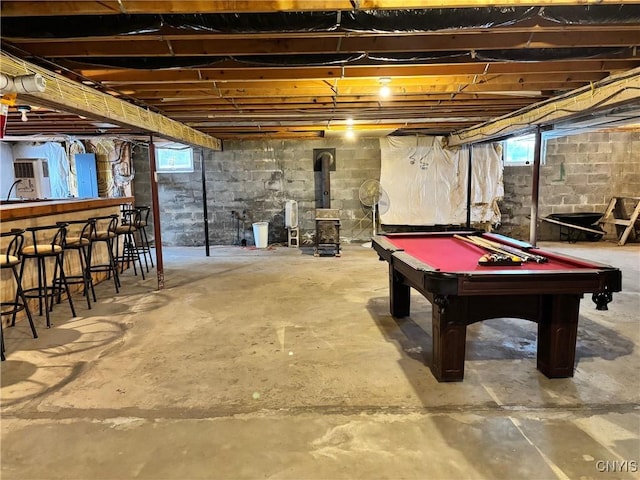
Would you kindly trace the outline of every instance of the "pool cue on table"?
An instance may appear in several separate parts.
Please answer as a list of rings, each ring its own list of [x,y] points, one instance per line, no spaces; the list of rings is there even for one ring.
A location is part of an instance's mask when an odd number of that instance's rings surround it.
[[[455,234],[453,237],[460,240],[470,243],[478,247],[501,254],[501,255],[505,255],[510,258],[514,262],[523,262],[524,260],[520,257],[504,250],[491,246],[487,245],[483,245],[472,240],[473,236],[467,237]]]
[[[531,254],[525,251],[512,247],[498,243],[478,236],[474,236],[474,241],[481,245],[491,246],[505,251],[512,255],[515,255],[521,258],[525,261],[532,261],[538,263],[542,263],[548,261],[546,258],[538,255]]]
[[[511,254],[518,256],[524,260],[529,262],[542,263],[549,261],[546,257],[540,255],[532,254],[518,248],[505,245],[480,237],[473,237],[480,242],[502,249]]]

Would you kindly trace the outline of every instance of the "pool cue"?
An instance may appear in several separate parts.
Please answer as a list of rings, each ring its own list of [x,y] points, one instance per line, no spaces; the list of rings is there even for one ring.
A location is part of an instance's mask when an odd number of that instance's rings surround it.
[[[539,255],[529,253],[518,248],[500,244],[496,242],[480,237],[474,237],[480,242],[505,250],[511,254],[516,255],[520,257],[526,261],[538,263],[543,263],[549,261],[546,257]]]
[[[523,260],[522,258],[514,254],[493,246],[480,244],[473,240],[474,236],[466,237],[455,234],[454,238],[461,240],[474,245],[481,248],[497,253],[508,256],[513,262],[522,262]]]
[[[478,236],[465,237],[472,243],[482,248],[510,257],[514,261],[524,262],[524,258],[521,256],[508,251],[498,244],[493,244],[486,242]]]

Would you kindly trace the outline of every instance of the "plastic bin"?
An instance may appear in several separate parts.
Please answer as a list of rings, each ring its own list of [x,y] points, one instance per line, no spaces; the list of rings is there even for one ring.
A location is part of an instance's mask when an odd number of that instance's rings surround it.
[[[253,228],[254,237],[255,243],[256,248],[266,248],[268,245],[268,232],[269,222],[257,222],[252,224]]]

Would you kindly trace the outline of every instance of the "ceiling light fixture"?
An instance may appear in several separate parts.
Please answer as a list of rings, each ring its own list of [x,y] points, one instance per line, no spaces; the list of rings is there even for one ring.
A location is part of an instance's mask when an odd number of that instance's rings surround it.
[[[390,81],[392,80],[388,77],[382,77],[384,78],[380,78],[379,82],[381,86],[379,92],[380,97],[384,98],[388,98],[391,94],[391,90],[389,86]]]
[[[28,120],[27,114],[31,111],[31,107],[27,105],[19,105],[15,107],[20,114],[21,112],[21,118],[22,122],[27,122]]]

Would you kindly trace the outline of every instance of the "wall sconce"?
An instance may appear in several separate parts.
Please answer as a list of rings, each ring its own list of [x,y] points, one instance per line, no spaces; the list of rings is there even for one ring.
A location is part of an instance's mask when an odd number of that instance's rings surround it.
[[[31,111],[31,107],[27,105],[19,105],[15,107],[20,114],[21,112],[21,118],[22,122],[27,122],[28,120],[27,114]]]
[[[391,79],[388,77],[384,77],[379,80],[381,86],[379,92],[380,97],[384,98],[388,98],[391,94],[391,90],[389,86]]]

